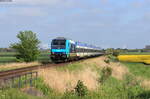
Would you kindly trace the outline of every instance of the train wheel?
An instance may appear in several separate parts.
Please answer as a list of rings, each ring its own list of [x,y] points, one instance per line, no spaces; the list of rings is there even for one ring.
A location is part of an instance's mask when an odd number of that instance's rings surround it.
[[[64,62],[68,62],[68,59],[65,59]]]

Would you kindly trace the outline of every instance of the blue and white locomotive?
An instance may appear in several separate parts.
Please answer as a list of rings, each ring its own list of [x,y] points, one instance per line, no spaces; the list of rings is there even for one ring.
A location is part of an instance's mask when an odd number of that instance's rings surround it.
[[[92,57],[95,56],[99,56],[103,54],[102,49],[98,47],[92,46],[94,45],[89,45],[85,43],[77,42],[74,41],[63,37],[58,37],[54,39],[53,39],[51,43],[51,60],[54,62],[60,62],[72,60],[76,60],[82,58]]]

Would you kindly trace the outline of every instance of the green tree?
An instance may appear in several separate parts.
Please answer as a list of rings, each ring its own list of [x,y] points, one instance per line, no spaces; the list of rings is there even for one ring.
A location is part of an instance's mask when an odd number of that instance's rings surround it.
[[[22,61],[29,62],[37,60],[38,56],[39,56],[40,52],[38,48],[38,46],[40,43],[40,42],[37,37],[35,32],[34,34],[32,31],[21,31],[17,36],[18,39],[20,40],[19,43],[12,44],[11,47],[17,51],[18,53],[19,54],[15,57],[20,61]]]

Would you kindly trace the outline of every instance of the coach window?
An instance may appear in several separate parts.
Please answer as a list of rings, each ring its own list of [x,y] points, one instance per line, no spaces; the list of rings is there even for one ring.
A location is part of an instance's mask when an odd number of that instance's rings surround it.
[[[76,48],[76,51],[79,52],[79,48]]]
[[[81,52],[81,50],[82,49],[78,48],[78,52]]]
[[[84,52],[84,49],[82,47],[82,52]]]
[[[73,44],[71,44],[71,49],[70,49],[73,54],[75,51],[75,45]]]
[[[73,43],[73,52],[75,52],[76,51],[75,46]]]
[[[80,48],[80,52],[82,52],[82,48]]]
[[[81,48],[79,48],[79,52],[82,52]]]
[[[76,51],[79,52],[80,52],[80,48],[77,48]]]

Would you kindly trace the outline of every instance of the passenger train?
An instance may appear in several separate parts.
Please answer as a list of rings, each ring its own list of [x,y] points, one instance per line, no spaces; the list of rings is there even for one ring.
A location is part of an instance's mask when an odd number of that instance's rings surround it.
[[[87,45],[89,44],[73,41],[73,40],[62,37],[58,37],[54,39],[53,39],[51,43],[51,60],[54,62],[63,62],[71,60],[77,60],[82,58],[86,58],[90,57],[99,56],[103,54],[102,49],[99,47],[98,47],[91,45]]]

